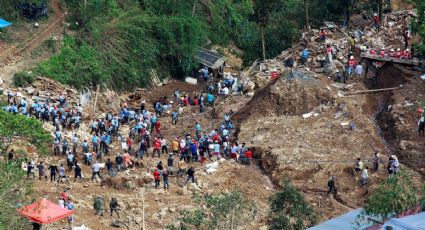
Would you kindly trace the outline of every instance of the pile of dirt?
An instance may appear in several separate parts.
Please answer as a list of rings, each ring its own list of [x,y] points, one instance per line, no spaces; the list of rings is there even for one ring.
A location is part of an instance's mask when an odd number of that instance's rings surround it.
[[[387,161],[387,155],[385,143],[381,138],[372,117],[366,95],[356,95],[345,97],[339,95],[339,91],[349,87],[353,90],[363,90],[367,89],[362,84],[342,85],[332,83],[327,77],[320,76],[314,81],[297,81],[293,82],[282,79],[271,83],[256,93],[246,107],[241,109],[237,115],[239,127],[238,141],[243,142],[252,147],[257,163],[278,187],[284,178],[288,178],[304,193],[311,204],[318,209],[324,219],[339,215],[350,209],[361,206],[369,190],[387,177],[386,169],[382,165],[378,172],[370,174],[370,187],[362,189],[359,185],[359,174],[354,174],[354,164],[359,156],[368,167],[372,168],[370,161],[374,151],[371,146],[383,153],[383,159]],[[326,196],[327,182],[330,176],[336,176],[340,196],[336,199],[331,199]]]
[[[257,91],[253,98],[248,102],[244,108],[239,111],[236,117],[241,122],[245,118],[253,114],[264,116],[296,115],[299,115],[310,112],[315,108],[322,104],[329,104],[333,99],[330,91],[326,88],[319,86],[320,79],[311,78],[306,81],[296,79],[292,80],[288,80],[287,78],[282,77],[274,81],[271,81],[268,85]]]

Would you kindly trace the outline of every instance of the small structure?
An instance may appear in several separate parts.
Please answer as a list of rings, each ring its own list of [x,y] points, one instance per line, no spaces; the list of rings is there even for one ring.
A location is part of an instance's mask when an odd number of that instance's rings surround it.
[[[211,73],[216,77],[221,76],[221,78],[224,74],[224,69],[226,58],[225,56],[221,55],[214,51],[199,47],[197,51],[196,57],[199,61],[202,64],[207,67],[211,69]]]
[[[0,28],[4,28],[9,26],[13,24],[1,18],[0,19]]]
[[[425,228],[425,212],[422,212],[417,214],[403,217],[399,218],[393,218],[391,219],[382,226],[381,230],[384,230],[389,228],[390,227],[394,230],[424,230]]]
[[[200,47],[199,47],[197,51],[196,58],[204,65],[214,70],[222,68],[224,66],[226,59],[226,57],[217,53],[217,52]]]
[[[19,215],[25,217],[31,221],[39,224],[43,226],[57,221],[65,218],[72,215],[74,212],[51,202],[45,198],[44,198],[39,201],[27,206],[25,206],[19,209],[18,210]]]
[[[358,229],[360,230],[369,229],[375,224],[371,221],[367,220],[367,216],[364,220],[359,220],[358,217],[361,213],[363,209],[359,208],[354,210],[337,217],[324,222],[312,227],[307,229],[308,230],[346,230]]]

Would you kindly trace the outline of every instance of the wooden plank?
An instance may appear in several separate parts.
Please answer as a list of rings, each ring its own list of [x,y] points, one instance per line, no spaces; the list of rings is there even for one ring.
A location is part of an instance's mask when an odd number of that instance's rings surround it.
[[[393,57],[385,56],[383,57],[379,55],[369,54],[371,53],[362,52],[360,56],[363,58],[371,59],[374,60],[379,61],[390,62],[408,65],[424,66],[425,65],[425,61],[420,60],[416,58],[412,59],[402,59]]]
[[[347,95],[359,94],[366,93],[380,92],[387,91],[396,90],[401,88],[403,86],[399,86],[399,87],[386,88],[370,90],[364,90],[360,91],[350,92],[344,93]]]

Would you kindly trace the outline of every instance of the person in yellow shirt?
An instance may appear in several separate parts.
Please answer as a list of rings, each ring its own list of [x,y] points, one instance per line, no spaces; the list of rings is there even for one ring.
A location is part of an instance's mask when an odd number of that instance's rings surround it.
[[[172,142],[171,144],[172,150],[174,154],[178,154],[179,150],[179,145],[178,138],[175,138]]]

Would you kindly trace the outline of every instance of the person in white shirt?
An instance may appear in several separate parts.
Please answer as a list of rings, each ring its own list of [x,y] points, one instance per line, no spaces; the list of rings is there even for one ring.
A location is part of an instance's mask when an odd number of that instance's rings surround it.
[[[366,166],[363,170],[361,176],[361,187],[364,187],[368,182],[368,167]]]
[[[228,94],[229,96],[229,91],[228,87],[225,86],[222,91],[223,95],[227,96]]]

